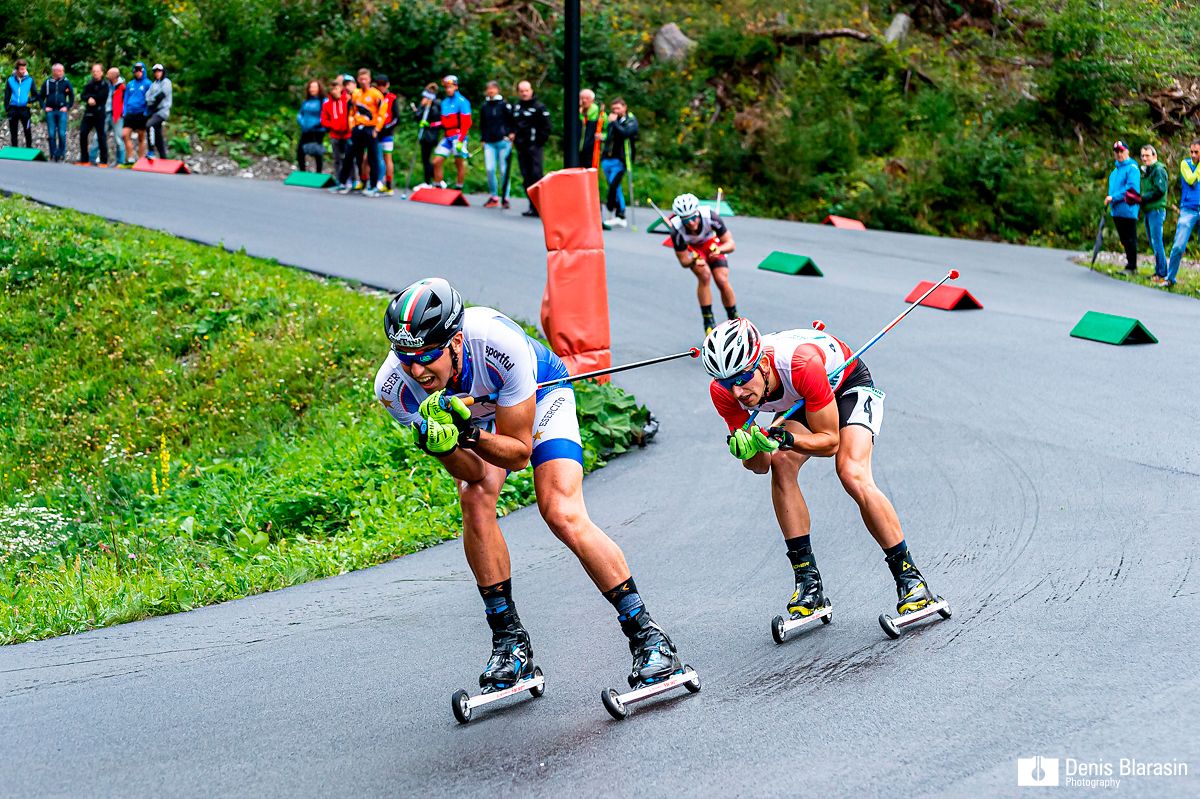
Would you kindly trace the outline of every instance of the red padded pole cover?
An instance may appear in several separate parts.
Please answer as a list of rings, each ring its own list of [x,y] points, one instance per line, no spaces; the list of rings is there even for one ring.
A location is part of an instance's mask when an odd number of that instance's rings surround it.
[[[554,352],[560,356],[572,374],[606,368],[611,365],[610,337],[603,236],[601,227],[597,170],[573,168],[552,172],[530,187],[529,194],[542,219],[547,250],[547,280],[541,310],[541,324]]]

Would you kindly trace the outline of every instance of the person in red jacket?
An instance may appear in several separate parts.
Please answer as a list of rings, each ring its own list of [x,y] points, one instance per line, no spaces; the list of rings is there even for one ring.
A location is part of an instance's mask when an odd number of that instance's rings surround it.
[[[349,156],[351,129],[347,99],[344,94],[340,77],[330,83],[329,92],[322,104],[320,117],[322,126],[328,131],[332,145],[333,157],[333,174],[340,184],[331,188],[330,192],[336,192],[342,185],[343,160]]]

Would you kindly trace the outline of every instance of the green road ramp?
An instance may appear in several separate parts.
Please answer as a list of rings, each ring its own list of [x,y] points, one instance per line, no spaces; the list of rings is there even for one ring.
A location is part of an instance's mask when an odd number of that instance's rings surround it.
[[[322,173],[295,170],[284,181],[284,185],[314,188],[326,188],[336,184],[335,179],[330,175]]]
[[[0,159],[24,161],[46,161],[47,159],[44,153],[40,149],[34,148],[13,147],[11,146],[0,149]]]
[[[773,251],[758,265],[758,269],[776,272],[784,274],[822,277],[823,273],[809,256],[787,253],[779,251]]]
[[[1137,319],[1092,311],[1087,311],[1070,332],[1070,336],[1116,345],[1158,343],[1158,339]]]

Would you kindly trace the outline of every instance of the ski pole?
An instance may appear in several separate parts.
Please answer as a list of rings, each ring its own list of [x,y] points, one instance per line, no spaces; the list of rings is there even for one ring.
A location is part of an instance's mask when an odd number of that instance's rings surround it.
[[[629,206],[630,224],[632,232],[637,232],[635,209],[634,178],[633,173],[633,160],[631,154],[629,158],[629,168],[628,172],[629,176],[629,189],[630,199]]]
[[[946,275],[912,303],[857,351],[852,354],[844,363],[829,373],[829,379],[831,383],[844,371],[861,358],[861,356],[936,290],[948,281],[957,279],[960,275],[957,269],[950,269]],[[790,408],[784,415],[785,421],[805,405],[802,398]],[[742,429],[749,429],[760,412],[756,408],[744,425]],[[824,324],[818,320],[813,322],[813,327],[824,330]]]
[[[564,377],[538,384],[537,389],[542,389],[557,385],[566,384],[665,362],[685,357],[696,358],[700,356],[700,348],[694,347],[686,351],[674,354],[604,369]],[[498,396],[495,392],[481,396],[460,396],[463,403],[468,406],[480,402],[494,402]],[[447,400],[443,394],[443,401]]]
[[[723,197],[723,190],[720,186],[717,191],[716,200],[716,207],[715,211],[719,214],[721,213],[721,204]]]
[[[669,220],[657,206],[651,198],[648,201],[652,208],[656,211],[668,230],[668,233],[673,228]]]

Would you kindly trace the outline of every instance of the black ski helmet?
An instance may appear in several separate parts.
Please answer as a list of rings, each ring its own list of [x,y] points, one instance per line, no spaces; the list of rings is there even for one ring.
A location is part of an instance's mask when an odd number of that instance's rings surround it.
[[[426,278],[410,285],[395,296],[389,304],[385,316],[385,332],[395,349],[406,351],[417,351],[434,347],[445,347],[463,326],[464,306],[460,295],[444,278]]]

